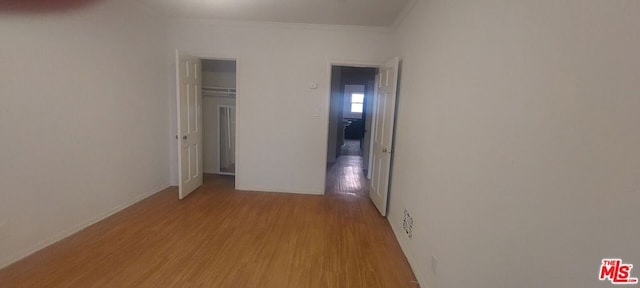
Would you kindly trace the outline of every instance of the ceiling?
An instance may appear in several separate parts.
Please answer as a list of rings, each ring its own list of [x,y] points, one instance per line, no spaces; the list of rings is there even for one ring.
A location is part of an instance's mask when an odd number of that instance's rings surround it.
[[[413,0],[178,0],[140,0],[145,3],[175,17],[259,21],[343,25],[349,25],[389,27],[393,25],[398,17],[402,14],[404,7]]]

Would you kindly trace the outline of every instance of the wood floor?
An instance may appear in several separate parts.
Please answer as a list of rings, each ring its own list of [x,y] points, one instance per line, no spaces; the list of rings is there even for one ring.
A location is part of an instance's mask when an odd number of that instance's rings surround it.
[[[123,211],[0,271],[0,287],[83,287],[352,287],[418,287],[411,283],[415,278],[386,220],[380,216],[366,196],[366,184],[351,167],[357,159],[343,158],[343,163],[331,166],[328,187],[332,187],[325,197],[274,193],[243,192],[233,191],[233,177],[206,175],[204,186],[182,201],[177,200],[177,189],[165,190]]]
[[[368,202],[368,185],[362,169],[363,163],[363,158],[359,156],[341,156],[337,158],[337,160],[327,171],[327,176],[325,190],[325,195],[330,196],[352,196],[357,200],[362,201],[365,206]],[[338,201],[345,201],[345,199],[335,199]]]
[[[344,143],[340,148],[340,155],[351,156],[362,156],[362,150],[360,147],[360,140],[345,139]]]

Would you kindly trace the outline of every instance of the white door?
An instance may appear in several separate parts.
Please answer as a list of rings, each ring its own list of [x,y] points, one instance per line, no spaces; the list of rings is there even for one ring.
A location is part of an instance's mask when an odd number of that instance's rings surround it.
[[[391,164],[391,160],[394,129],[396,99],[399,63],[400,59],[396,57],[390,60],[380,67],[378,78],[378,86],[374,110],[375,125],[374,129],[373,158],[373,167],[370,191],[370,197],[382,215],[386,216],[387,210],[388,192]]]
[[[177,103],[178,133],[179,151],[178,155],[179,169],[179,198],[182,199],[202,185],[203,181],[202,166],[202,107],[201,84],[201,62],[199,58],[186,55],[177,51],[176,56],[177,80]]]

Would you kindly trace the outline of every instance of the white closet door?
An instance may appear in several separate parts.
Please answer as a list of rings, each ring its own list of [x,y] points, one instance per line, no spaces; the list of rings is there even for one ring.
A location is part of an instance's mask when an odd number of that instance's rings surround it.
[[[177,79],[177,108],[179,152],[178,154],[179,160],[179,198],[182,199],[198,188],[203,185],[202,142],[202,107],[201,84],[201,63],[199,58],[193,57],[176,51],[176,57]]]

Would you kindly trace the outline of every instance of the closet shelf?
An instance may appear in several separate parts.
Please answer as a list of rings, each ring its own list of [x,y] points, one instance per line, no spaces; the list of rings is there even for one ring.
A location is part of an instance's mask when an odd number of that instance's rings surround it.
[[[231,98],[235,97],[236,93],[236,88],[224,87],[219,87],[203,86],[202,89],[202,95],[204,96],[219,97],[231,97]]]

